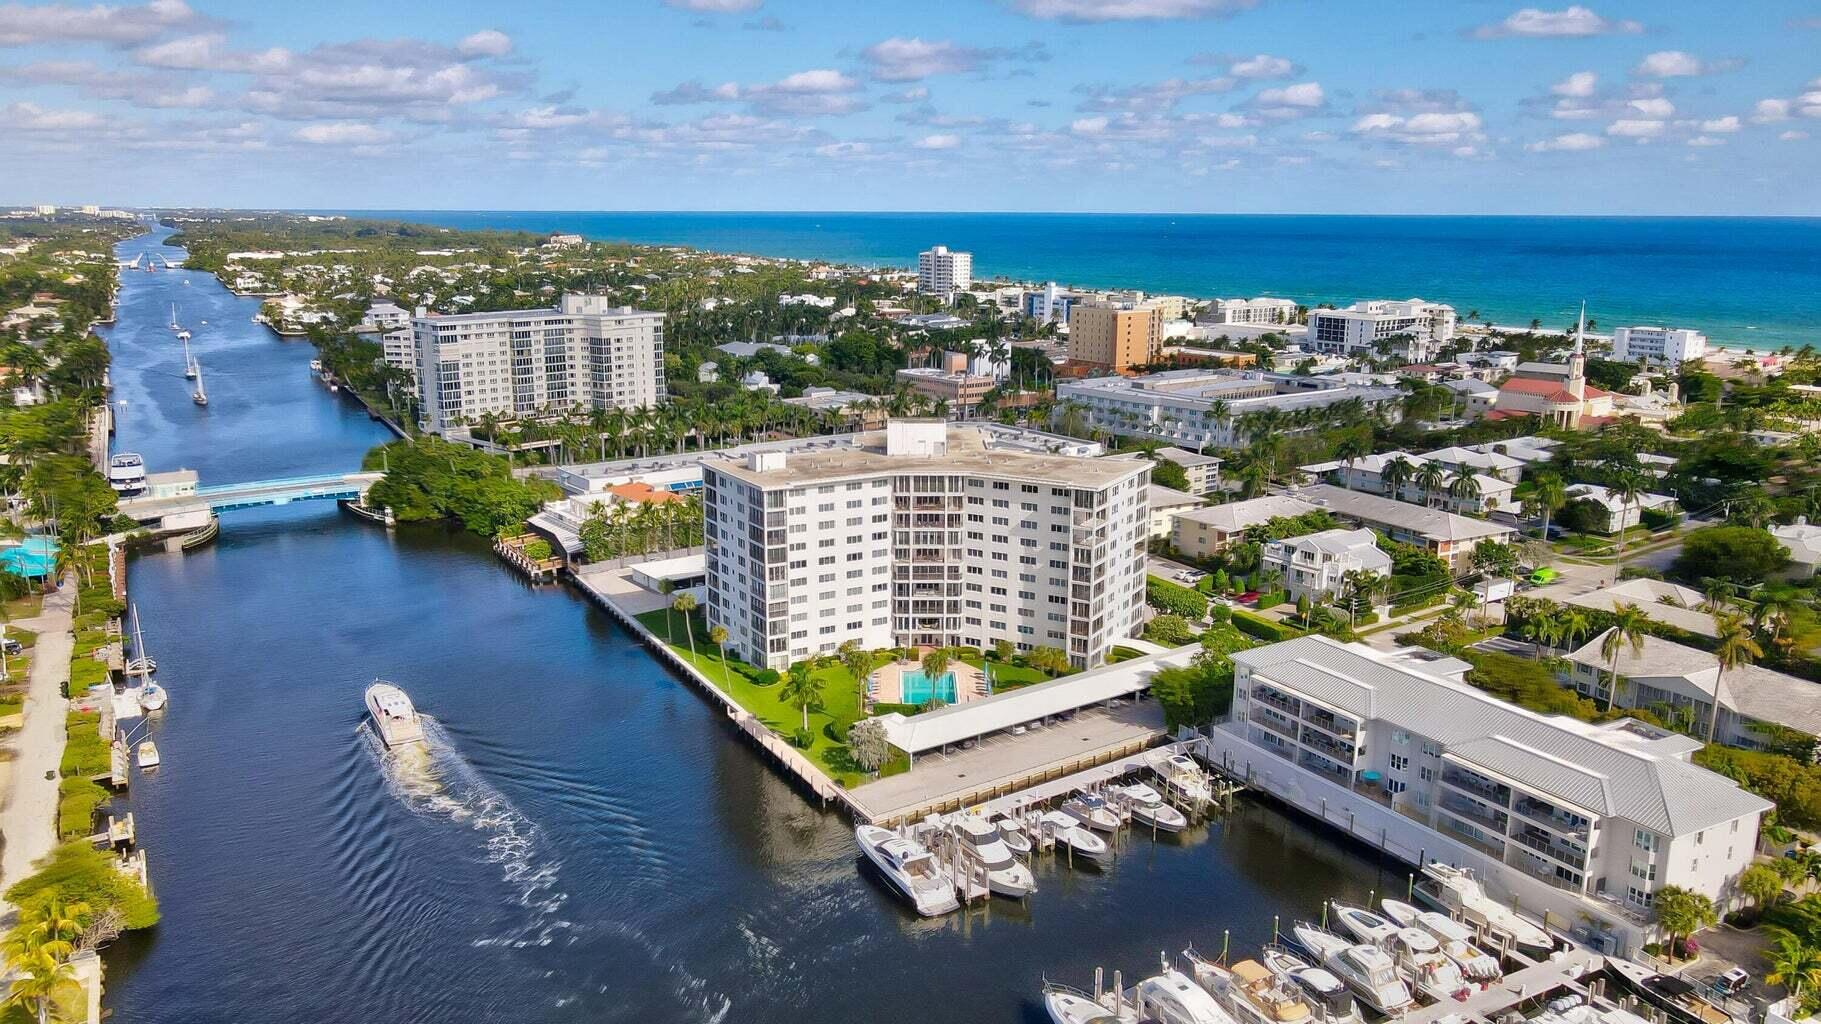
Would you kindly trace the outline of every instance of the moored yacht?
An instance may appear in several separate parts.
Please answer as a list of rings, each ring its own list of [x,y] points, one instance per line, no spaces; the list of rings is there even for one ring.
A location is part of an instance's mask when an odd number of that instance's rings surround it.
[[[137,748],[138,764],[141,769],[148,771],[160,765],[161,759],[158,749],[153,741],[148,739],[140,743]]]
[[[1168,791],[1179,799],[1194,807],[1210,802],[1213,797],[1212,779],[1191,756],[1179,753],[1152,759],[1152,767]]]
[[[1258,961],[1242,960],[1228,967],[1203,957],[1191,947],[1181,955],[1195,980],[1242,1024],[1304,1024],[1312,1019],[1312,1012],[1294,983],[1280,978]]]
[[[1656,1009],[1661,1010],[1673,1024],[1730,1024],[1731,1018],[1727,1012],[1701,996],[1694,984],[1679,977],[1660,974],[1636,962],[1619,957],[1606,957],[1604,963],[1605,970],[1622,986]]]
[[[1045,830],[1055,842],[1067,848],[1070,857],[1082,857],[1093,863],[1102,863],[1110,858],[1111,850],[1106,841],[1073,817],[1060,811],[1048,811],[1039,818],[1039,827]]]
[[[861,825],[855,828],[856,841],[862,852],[894,889],[907,899],[921,916],[930,917],[951,912],[959,907],[951,877],[932,854],[918,842],[877,826]]]
[[[131,497],[144,492],[146,485],[146,474],[144,460],[138,453],[124,452],[112,456],[109,460],[107,474],[109,485],[118,495]]]
[[[425,741],[425,736],[421,721],[409,698],[401,688],[382,680],[376,680],[365,690],[365,702],[377,733],[388,748]]]
[[[1436,938],[1443,953],[1459,967],[1463,976],[1470,981],[1485,982],[1495,981],[1504,974],[1500,960],[1479,948],[1470,929],[1445,915],[1435,911],[1423,911],[1413,905],[1392,899],[1383,899],[1380,903],[1387,916],[1402,926],[1420,928]]]
[[[1399,925],[1367,910],[1334,900],[1330,904],[1333,918],[1344,931],[1352,935],[1357,941],[1383,947],[1399,929]]]
[[[1064,985],[1046,982],[1043,991],[1043,1001],[1050,1020],[1055,1024],[1139,1024],[1135,1008],[1125,1005],[1117,991],[1117,981],[1114,992],[1092,995]],[[1098,969],[1096,975],[1098,988],[1100,975]]]
[[[997,819],[995,825],[1001,840],[1015,856],[1027,857],[1032,853],[1033,845],[1030,833],[1023,822],[1013,817],[1008,816]]]
[[[1315,1021],[1325,1024],[1362,1024],[1363,1017],[1348,987],[1337,977],[1323,966],[1313,965],[1279,945],[1268,945],[1261,950],[1260,960],[1281,982],[1293,985],[1303,994]]]
[[[1031,869],[1016,859],[993,824],[980,816],[969,814],[959,818],[952,826],[961,857],[970,860],[984,870],[989,890],[997,894],[1014,898],[1022,898],[1035,892],[1036,887]]]
[[[1524,951],[1534,957],[1546,956],[1556,948],[1554,942],[1546,931],[1488,896],[1479,880],[1470,869],[1456,867],[1432,860],[1423,867],[1424,876],[1435,883],[1435,898],[1446,910],[1459,912],[1469,924],[1484,926],[1491,931],[1510,938]]]
[[[167,703],[167,694],[163,687],[155,682],[149,681],[142,687],[138,702],[143,712],[150,714],[163,709]]]
[[[1374,1010],[1389,1015],[1396,1015],[1414,1004],[1409,989],[1399,976],[1390,955],[1376,946],[1352,943],[1323,929],[1300,922],[1293,929],[1297,941],[1313,955],[1318,957],[1324,966],[1352,989],[1362,1002]]]
[[[1121,824],[1120,818],[1101,796],[1090,793],[1080,793],[1061,804],[1061,811],[1081,824],[1097,831],[1110,833],[1118,830]]]
[[[1188,976],[1166,965],[1162,973],[1142,980],[1134,989],[1134,1001],[1138,1003],[1144,1018],[1162,1024],[1235,1024],[1234,1020],[1209,993]]]
[[[1436,1002],[1463,996],[1471,991],[1458,966],[1443,954],[1435,937],[1418,928],[1398,929],[1383,946],[1391,955],[1399,972],[1421,997]]]
[[[1109,786],[1109,793],[1114,800],[1122,802],[1129,810],[1133,819],[1142,826],[1169,832],[1180,832],[1187,828],[1187,819],[1180,811],[1166,803],[1161,795],[1149,785],[1135,784]]]

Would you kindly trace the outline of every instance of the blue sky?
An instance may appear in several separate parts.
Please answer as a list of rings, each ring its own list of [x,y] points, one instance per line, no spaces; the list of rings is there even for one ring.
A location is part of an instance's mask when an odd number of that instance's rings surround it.
[[[889,3],[789,0],[612,0],[598,3],[322,2],[287,4],[157,0],[104,6],[0,3],[0,138],[7,141],[0,201],[340,208],[1023,210],[1075,211],[1821,215],[1821,0],[1622,2],[1525,6],[1522,0],[943,0]]]

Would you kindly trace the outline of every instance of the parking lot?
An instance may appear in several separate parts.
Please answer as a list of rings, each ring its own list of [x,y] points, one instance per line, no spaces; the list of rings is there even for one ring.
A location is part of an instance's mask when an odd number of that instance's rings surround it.
[[[1186,586],[1192,586],[1207,573],[1181,563],[1152,555],[1147,558],[1147,573]]]

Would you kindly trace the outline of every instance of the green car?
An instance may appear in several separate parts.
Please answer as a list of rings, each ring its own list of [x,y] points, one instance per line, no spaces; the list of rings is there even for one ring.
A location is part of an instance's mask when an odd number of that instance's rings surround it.
[[[1547,584],[1557,578],[1559,574],[1555,569],[1543,567],[1532,572],[1528,578],[1531,583],[1535,585]]]

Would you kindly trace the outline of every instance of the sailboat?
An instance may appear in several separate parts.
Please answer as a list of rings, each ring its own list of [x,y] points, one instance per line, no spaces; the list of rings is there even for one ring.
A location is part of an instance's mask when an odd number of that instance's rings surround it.
[[[181,327],[176,316],[174,302],[171,307],[170,329],[174,332],[180,331]]]
[[[187,331],[178,335],[183,342],[183,349],[185,364],[184,375],[186,379],[196,379],[198,375],[198,365],[189,350]]]
[[[207,406],[208,402],[199,363],[192,362],[194,369],[195,388],[192,397],[193,401],[199,406]]]

